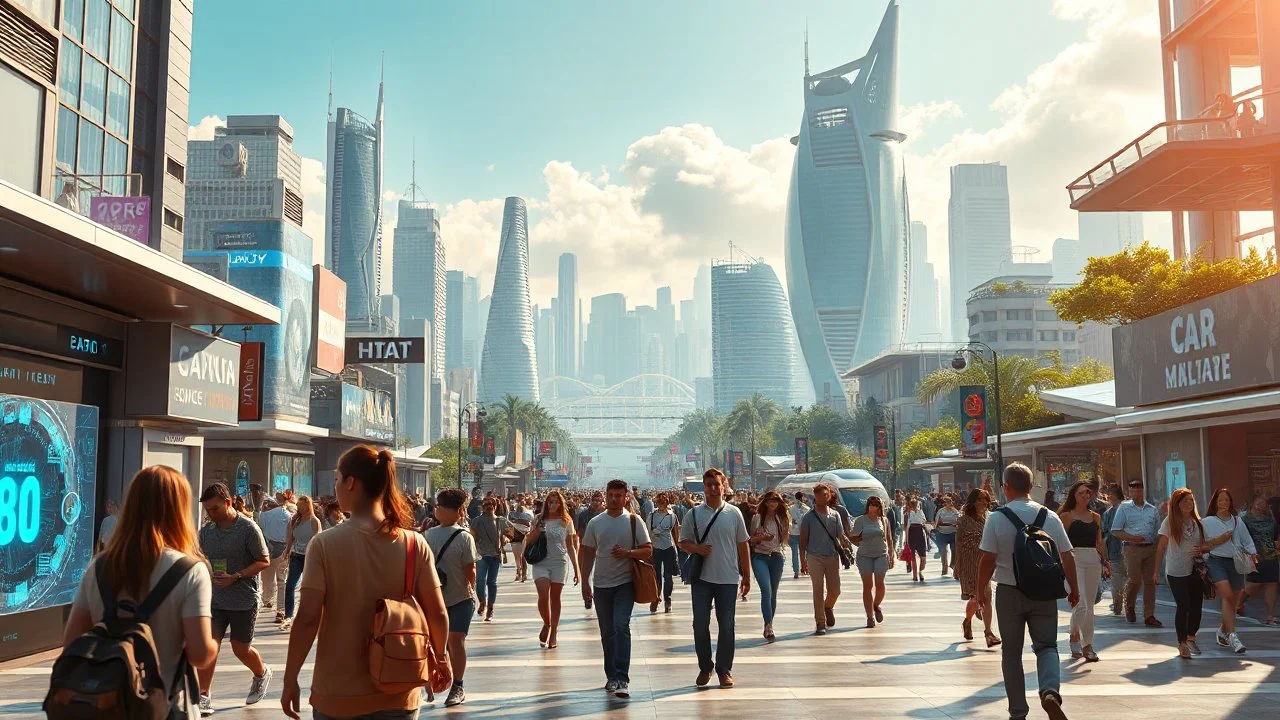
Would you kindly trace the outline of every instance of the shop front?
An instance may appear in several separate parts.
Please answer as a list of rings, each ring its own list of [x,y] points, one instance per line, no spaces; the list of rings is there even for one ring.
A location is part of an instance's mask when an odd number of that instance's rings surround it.
[[[99,226],[87,218],[0,182],[0,518],[12,517],[0,526],[0,662],[57,647],[71,600],[95,548],[97,531],[109,500],[121,501],[129,479],[144,465],[171,464],[193,478],[197,494],[203,443],[196,430],[225,419],[221,404],[234,401],[234,387],[222,397],[226,358],[238,362],[238,346],[181,327],[198,324],[265,324],[279,322],[276,309],[129,238]]]

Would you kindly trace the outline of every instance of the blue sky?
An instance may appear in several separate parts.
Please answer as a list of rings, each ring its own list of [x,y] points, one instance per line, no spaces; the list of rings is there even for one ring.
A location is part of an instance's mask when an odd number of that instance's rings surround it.
[[[278,113],[290,120],[303,156],[323,160],[330,64],[336,104],[373,115],[381,56],[385,53],[387,87],[385,189],[398,193],[409,185],[412,146],[416,138],[418,183],[441,208],[451,265],[483,276],[492,271],[502,196],[517,194],[530,198],[534,301],[550,298],[556,255],[571,250],[602,276],[583,280],[584,297],[621,288],[639,302],[657,285],[672,284],[676,298],[686,297],[697,263],[727,255],[729,241],[781,269],[782,217],[791,158],[785,138],[795,133],[801,111],[802,41],[807,19],[815,72],[862,56],[886,8],[885,0],[782,2],[761,0],[509,1],[345,0],[219,0],[196,5],[190,116],[193,125],[210,115]],[[1153,4],[1147,0],[901,0],[898,82],[913,216],[930,224],[930,257],[946,275],[945,218],[947,167],[957,162],[1003,161],[1010,165],[1015,243],[1048,247],[1054,237],[1074,235],[1074,217],[1066,207],[1066,183],[1159,119],[1159,60]],[[321,211],[312,186],[307,215]]]

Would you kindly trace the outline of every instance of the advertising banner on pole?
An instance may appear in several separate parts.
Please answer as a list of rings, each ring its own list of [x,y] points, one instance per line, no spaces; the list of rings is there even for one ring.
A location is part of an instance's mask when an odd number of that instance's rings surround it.
[[[887,426],[878,425],[874,427],[874,468],[878,471],[888,471],[890,467],[889,458],[889,440]]]
[[[959,420],[962,434],[960,451],[963,458],[987,458],[987,432],[986,417],[987,403],[985,386],[963,386],[959,388],[960,414]]]
[[[744,464],[744,455],[743,451],[733,451],[733,464],[732,466],[735,472],[728,473],[731,475],[738,474],[746,474],[748,471]]]
[[[485,437],[484,453],[485,451],[485,463],[492,465],[496,463],[496,439],[492,436]]]
[[[808,473],[808,437],[801,437],[794,440],[794,468],[796,473]]]
[[[263,376],[264,342],[246,342],[241,344],[239,395],[239,421],[261,421],[263,413]]]
[[[476,455],[480,455],[483,447],[484,439],[482,427],[480,421],[470,421],[468,424],[468,437],[471,454]]]

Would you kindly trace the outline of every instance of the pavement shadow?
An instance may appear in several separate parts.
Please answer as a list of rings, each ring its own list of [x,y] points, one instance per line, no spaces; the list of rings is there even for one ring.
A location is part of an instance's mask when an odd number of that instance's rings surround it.
[[[1187,660],[1177,657],[1139,667],[1127,672],[1123,676],[1135,683],[1146,686],[1163,686],[1180,678],[1198,678],[1203,679],[1214,678],[1228,673],[1246,670],[1257,663],[1246,662],[1246,658],[1237,656],[1223,657],[1215,656],[1208,662],[1201,660]]]
[[[977,654],[975,650],[961,651],[961,643],[957,641],[939,650],[932,650],[918,651],[885,657],[877,660],[870,660],[865,663],[871,665],[879,664],[897,666],[922,665],[945,660],[968,657]]]
[[[562,718],[596,718],[618,710],[625,710],[632,702],[645,703],[645,692],[635,691],[632,700],[619,699],[605,693],[603,689],[592,689],[546,693],[480,709],[471,709],[464,705],[448,709],[447,714],[449,718],[511,718],[514,712],[522,719],[551,720]],[[427,704],[422,706],[423,715],[433,710],[444,713],[443,696],[438,696],[435,705]]]
[[[973,704],[999,703],[1001,709],[1007,705],[1004,694],[1004,685],[1002,680],[978,691],[967,697],[957,699],[947,703],[936,703],[921,692],[921,697],[934,706],[933,707],[910,710],[905,713],[906,717],[927,719],[936,718],[938,711],[948,716],[958,718],[972,716],[974,709]],[[1000,689],[1000,697],[990,697],[992,690]]]

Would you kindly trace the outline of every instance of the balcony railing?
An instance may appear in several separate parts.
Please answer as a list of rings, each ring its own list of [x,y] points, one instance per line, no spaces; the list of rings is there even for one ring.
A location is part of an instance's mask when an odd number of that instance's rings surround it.
[[[91,218],[92,199],[96,197],[137,197],[142,195],[142,177],[140,173],[105,175],[87,175],[73,173],[64,168],[55,168],[53,186],[54,200],[57,204]]]

